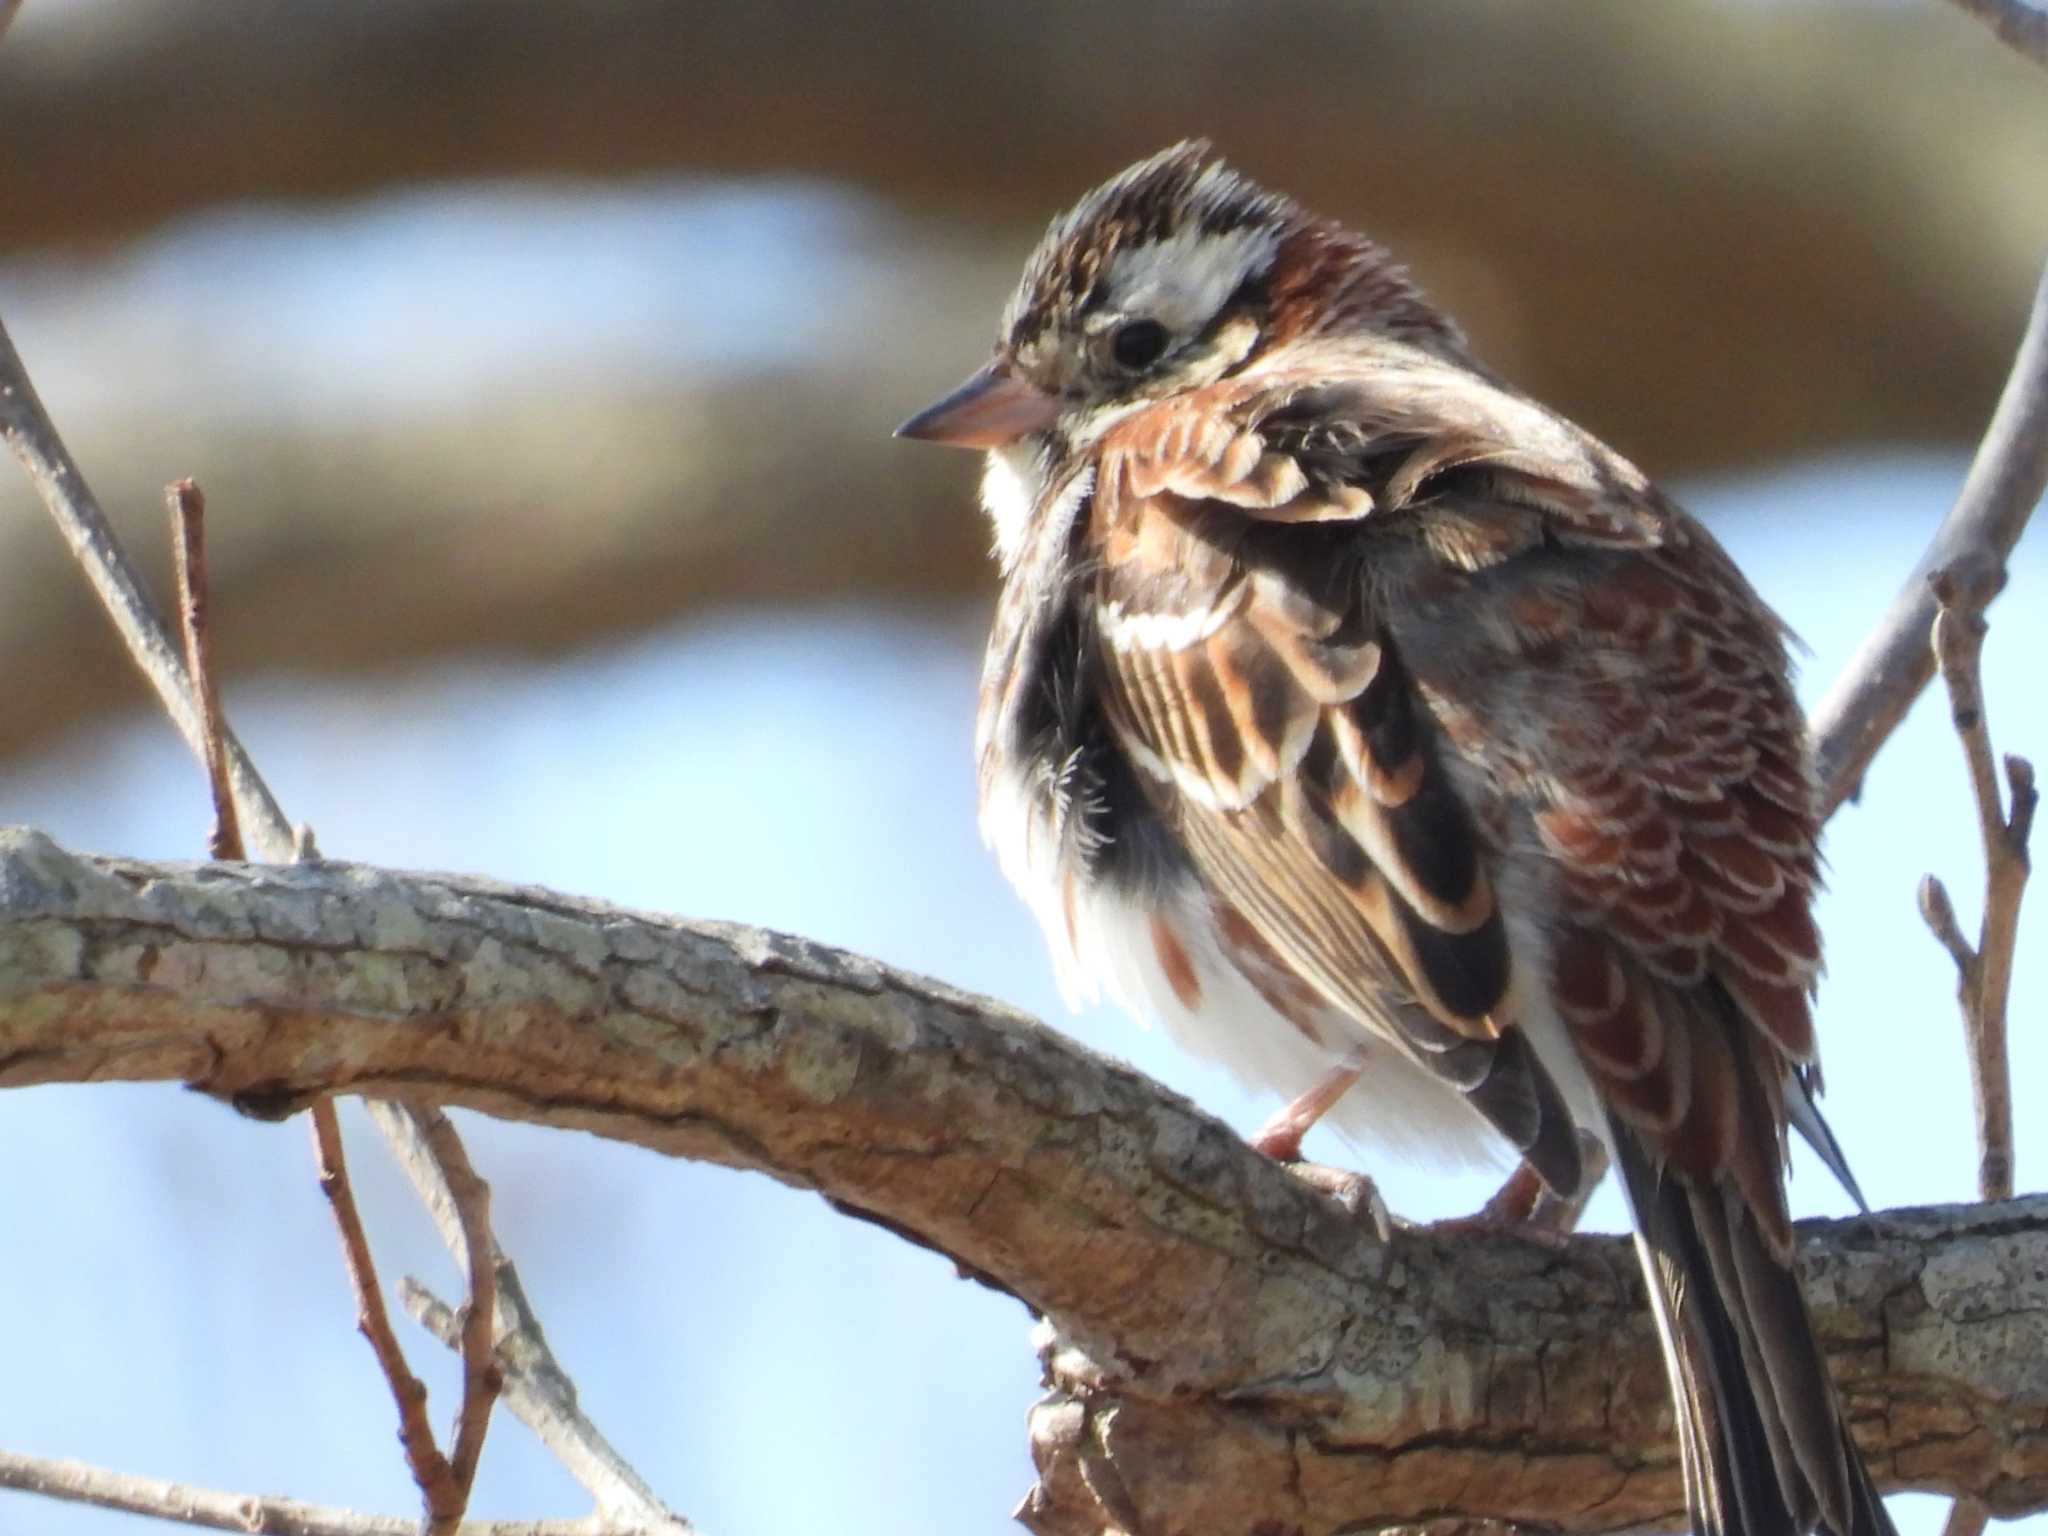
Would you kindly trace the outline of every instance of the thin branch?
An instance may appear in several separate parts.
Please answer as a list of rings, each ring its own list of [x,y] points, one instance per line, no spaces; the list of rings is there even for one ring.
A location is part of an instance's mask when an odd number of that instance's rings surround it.
[[[1959,1002],[1970,1060],[1977,1125],[1980,1199],[2009,1199],[2014,1179],[2012,1106],[2007,1015],[2020,908],[2029,870],[2028,843],[2036,798],[2031,765],[2012,755],[2004,761],[2013,804],[2009,816],[2004,806],[1982,693],[1981,665],[1986,626],[1983,609],[2004,583],[2003,568],[1978,564],[1941,567],[1930,576],[1930,591],[1938,607],[1930,644],[1950,698],[1952,723],[1964,754],[1978,816],[1986,867],[1984,911],[1977,943],[1973,947],[1962,934],[1944,886],[1931,874],[1923,880],[1919,899],[1924,919],[1957,965]]]
[[[444,1174],[461,1242],[456,1254],[466,1271],[468,1299],[464,1309],[459,1348],[463,1369],[463,1389],[450,1465],[465,1503],[473,1484],[493,1404],[501,1387],[501,1375],[493,1357],[497,1298],[495,1244],[489,1224],[490,1188],[476,1173],[459,1136],[445,1114],[435,1107],[412,1110],[432,1154],[432,1164]]]
[[[206,734],[201,712],[178,650],[78,467],[50,419],[5,328],[0,323],[0,434],[18,459],[100,597],[116,627],[177,728],[203,763],[206,756]],[[232,732],[223,732],[231,777],[244,831],[262,857],[281,861],[291,857],[293,835],[282,811]]]
[[[501,1375],[505,1402],[592,1496],[599,1510],[611,1518],[660,1532],[681,1533],[694,1529],[662,1501],[581,1410],[573,1381],[558,1363],[526,1296],[514,1264],[491,1239],[486,1245],[496,1303],[494,1360]],[[367,1106],[460,1267],[472,1271],[479,1250],[460,1214],[454,1193],[426,1144],[425,1121],[439,1110],[384,1100],[370,1100]],[[410,1276],[400,1283],[400,1296],[412,1315],[452,1349],[460,1339],[452,1325],[453,1312]],[[423,1315],[422,1307],[441,1309],[432,1316]]]
[[[2025,0],[1951,0],[1957,7],[1981,20],[2008,46],[2037,64],[2048,67],[2048,12]]]
[[[1822,812],[1828,815],[1858,792],[1866,768],[1933,674],[1935,663],[1927,641],[1937,608],[1927,582],[1932,571],[1969,560],[2001,568],[2048,486],[2048,269],[2044,269],[2011,371],[1958,498],[1882,621],[1831,687],[1808,723],[1822,787]]]
[[[1950,700],[1952,723],[1963,749],[1986,858],[1986,905],[1978,944],[1973,948],[1963,935],[1944,885],[1931,873],[1922,880],[1919,905],[1924,919],[1957,967],[1959,1000],[1973,1085],[1980,1198],[1989,1201],[2011,1198],[2014,1172],[2011,1086],[2006,1016],[2019,907],[2027,874],[2027,847],[2034,807],[2032,771],[2024,759],[2008,756],[2005,766],[2014,796],[2010,820],[2001,803],[1982,691],[1981,658],[1987,628],[1983,610],[2005,582],[2004,569],[1979,562],[1939,568],[1928,579],[1937,607],[1930,645]],[[1991,1514],[1982,1499],[1967,1495],[1952,1502],[1943,1536],[1983,1536]]]
[[[334,1214],[358,1308],[358,1320],[398,1405],[401,1442],[427,1512],[429,1536],[451,1536],[466,1510],[497,1384],[489,1359],[494,1290],[488,1266],[471,1276],[472,1312],[478,1321],[465,1332],[463,1352],[465,1371],[454,1458],[443,1458],[425,1415],[426,1391],[407,1365],[389,1320],[348,1174],[335,1101],[325,1098],[311,1105],[310,1120],[320,1184]],[[166,487],[186,677],[193,691],[202,734],[201,754],[210,782],[215,813],[209,848],[214,859],[240,861],[245,855],[228,770],[227,737],[212,660],[209,623],[204,496],[188,478]],[[450,1124],[435,1111],[436,1127],[428,1136],[430,1154],[445,1164],[467,1231],[488,1233],[488,1187],[478,1178]]]
[[[0,323],[0,433],[23,466],[93,584],[125,642],[173,720],[219,785],[218,762],[225,759],[237,834],[250,834],[261,857],[280,862],[317,857],[310,828],[289,826],[275,798],[221,716],[217,698],[201,702],[212,688],[206,660],[204,614],[186,622],[200,637],[188,670],[147,596],[142,583],[40,399],[4,326]],[[483,1377],[466,1369],[463,1407],[458,1417],[458,1452],[472,1477],[490,1407]],[[187,538],[195,539],[187,585],[204,607],[203,509],[191,487],[194,517],[179,519],[181,555]],[[615,1451],[578,1415],[562,1417],[557,1434],[564,1441],[587,1434],[591,1442],[581,1460],[618,1462]],[[321,1116],[328,1118],[325,1140],[340,1148],[330,1108],[316,1110],[315,1139],[322,1142]],[[426,1157],[439,1159],[439,1147],[457,1140],[451,1127],[443,1137],[423,1139]],[[495,1308],[487,1302],[478,1308],[478,1330],[486,1330]],[[437,1176],[451,1186],[463,1184],[462,1177],[443,1167]],[[173,486],[174,505],[182,515],[187,499]],[[462,1166],[480,1187],[464,1156]],[[649,1494],[650,1507],[667,1514]],[[487,1335],[475,1356],[483,1359]]]
[[[325,1098],[311,1105],[311,1126],[321,1189],[331,1203],[342,1241],[346,1268],[356,1297],[358,1327],[370,1345],[390,1387],[398,1411],[400,1442],[426,1507],[429,1532],[444,1536],[458,1524],[466,1497],[456,1486],[448,1461],[439,1450],[426,1414],[427,1388],[410,1371],[389,1320],[375,1266],[347,1176],[343,1144],[333,1101]]]
[[[565,1413],[581,1418],[572,1392],[565,1397],[560,1388],[567,1380],[557,1371],[535,1368],[536,1362],[520,1363],[517,1355],[503,1349],[495,1359],[503,1379],[503,1404],[518,1417],[597,1499],[600,1512],[615,1520],[630,1519],[636,1528],[667,1536],[689,1536],[695,1527],[661,1505],[657,1497],[593,1429],[586,1436],[564,1437],[560,1431]],[[400,1282],[400,1298],[413,1319],[451,1350],[461,1349],[463,1321],[457,1311],[409,1275]],[[591,1457],[593,1443],[609,1455],[603,1460]]]
[[[210,581],[205,554],[205,498],[198,484],[188,477],[166,487],[166,502],[169,509],[186,673],[193,686],[202,736],[200,753],[211,787],[215,815],[208,848],[215,859],[243,860],[246,855],[229,774],[226,732],[212,659],[209,614]]]
[[[40,1458],[0,1450],[0,1487],[187,1525],[238,1532],[246,1536],[418,1536],[417,1520],[367,1514],[268,1496],[209,1490],[171,1481],[115,1472],[74,1461]],[[636,1529],[609,1524],[594,1516],[570,1520],[465,1522],[456,1528],[456,1536],[623,1536]]]

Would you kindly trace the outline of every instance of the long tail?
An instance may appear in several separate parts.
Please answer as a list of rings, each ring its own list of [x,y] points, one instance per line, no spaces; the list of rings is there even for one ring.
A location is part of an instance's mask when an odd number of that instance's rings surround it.
[[[1819,1529],[1833,1536],[1897,1536],[1847,1428],[1794,1272],[1771,1252],[1742,1200],[1720,1185],[1703,1186],[1658,1166],[1632,1129],[1615,1122],[1612,1140],[1625,1189],[1635,1215],[1638,1251],[1649,1283],[1676,1408],[1688,1509],[1697,1536],[1791,1536]]]

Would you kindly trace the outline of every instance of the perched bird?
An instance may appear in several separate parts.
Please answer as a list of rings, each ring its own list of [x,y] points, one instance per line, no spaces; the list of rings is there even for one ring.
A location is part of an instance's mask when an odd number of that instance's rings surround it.
[[[1677,1410],[1688,1507],[1701,1533],[1890,1533],[1891,1526],[1849,1435],[1796,1282],[1783,1172],[1788,1124],[1848,1176],[1813,1108],[1817,798],[1788,674],[1786,631],[1711,536],[1623,457],[1492,374],[1383,248],[1244,179],[1189,142],[1127,169],[1056,220],[1026,266],[987,366],[899,430],[909,438],[988,450],[983,491],[1005,580],[982,679],[978,742],[983,830],[1042,923],[1070,994],[1106,992],[1252,1079],[1298,1098],[1261,1140],[1280,1154],[1325,1110],[1362,1138],[1468,1148],[1496,1133],[1560,1196],[1588,1181],[1578,1128],[1605,1143],[1631,1202]]]

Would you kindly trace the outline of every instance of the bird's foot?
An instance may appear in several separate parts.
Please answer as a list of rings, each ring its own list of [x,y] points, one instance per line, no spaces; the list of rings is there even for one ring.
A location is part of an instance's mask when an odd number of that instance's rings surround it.
[[[1289,1173],[1306,1184],[1332,1197],[1356,1219],[1370,1222],[1379,1240],[1384,1243],[1392,1237],[1395,1222],[1374,1181],[1368,1176],[1354,1171],[1293,1159],[1283,1163]]]
[[[1579,1134],[1583,1173],[1578,1191],[1563,1197],[1551,1190],[1529,1164],[1521,1163],[1479,1210],[1470,1214],[1429,1223],[1431,1230],[1452,1235],[1507,1231],[1549,1247],[1561,1248],[1578,1224],[1590,1195],[1605,1173],[1609,1162],[1603,1143],[1582,1129]]]

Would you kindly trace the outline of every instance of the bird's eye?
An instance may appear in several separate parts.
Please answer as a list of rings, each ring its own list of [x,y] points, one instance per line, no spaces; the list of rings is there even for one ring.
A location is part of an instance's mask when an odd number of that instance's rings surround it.
[[[1168,337],[1165,327],[1155,320],[1137,319],[1122,325],[1112,338],[1112,355],[1119,366],[1134,371],[1146,368],[1159,359],[1166,349]]]

